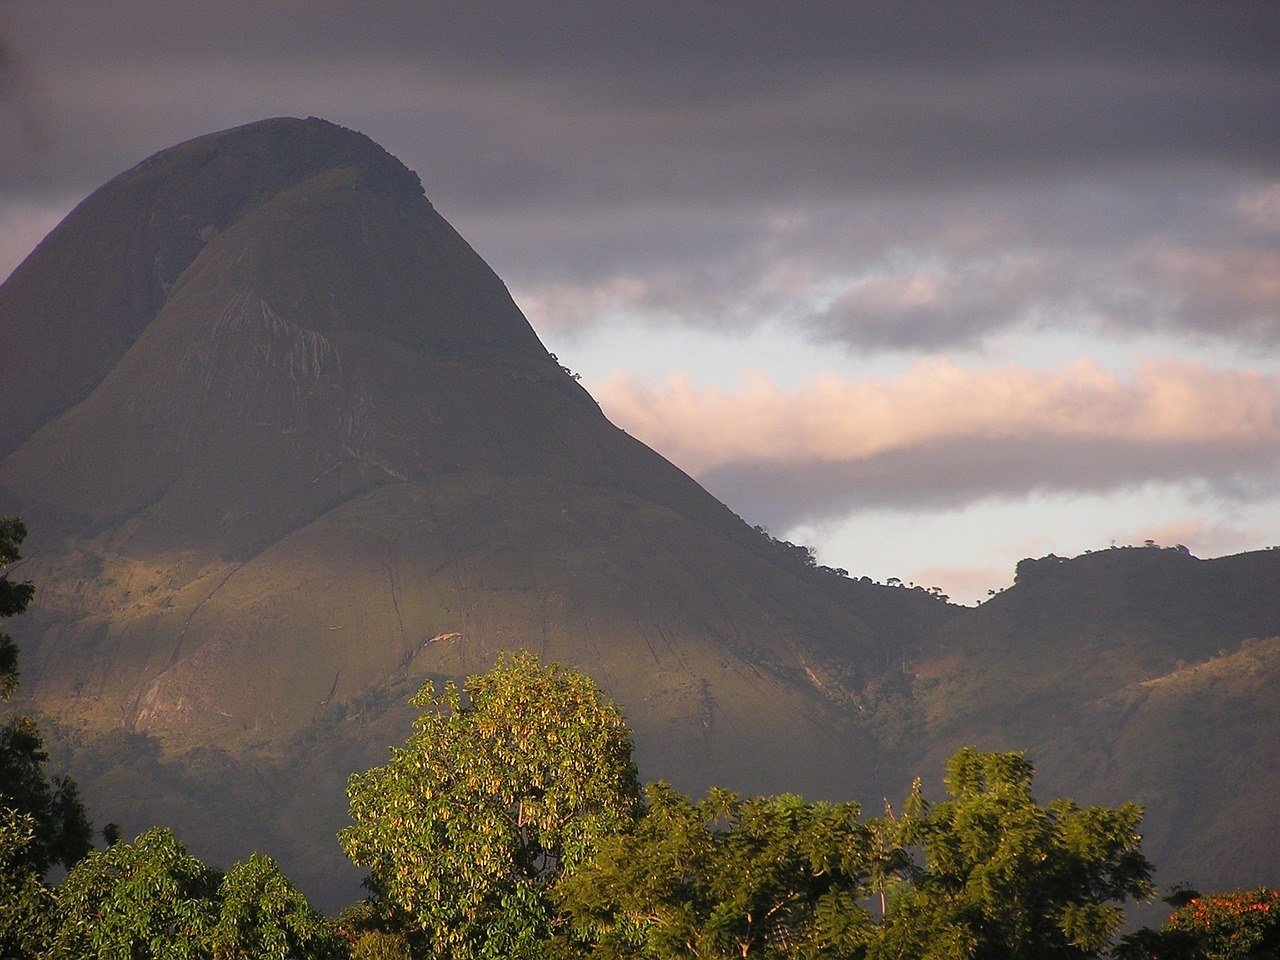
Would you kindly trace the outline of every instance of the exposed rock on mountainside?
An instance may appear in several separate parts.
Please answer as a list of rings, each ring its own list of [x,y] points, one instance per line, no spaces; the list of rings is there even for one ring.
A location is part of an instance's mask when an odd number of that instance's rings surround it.
[[[87,756],[120,730],[156,739],[170,774],[216,765],[245,771],[246,791],[295,791],[302,766],[336,770],[331,797],[291,797],[289,818],[325,846],[342,806],[341,778],[401,738],[402,696],[424,678],[478,670],[503,647],[526,646],[589,671],[626,707],[647,773],[694,787],[710,782],[844,794],[886,777],[885,753],[834,690],[864,682],[899,657],[898,620],[940,622],[951,608],[922,594],[838,583],[787,557],[674,467],[608,422],[590,397],[547,353],[496,276],[428,203],[415,176],[365,137],[318,120],[280,119],[200,138],[148,159],[85,200],[0,289],[1,347],[22,375],[5,379],[4,407],[23,413],[5,424],[0,482],[7,507],[28,515],[39,599],[22,626],[33,696]],[[196,826],[214,847],[244,843],[245,824],[210,821]],[[110,817],[135,800],[102,788],[93,797]],[[135,814],[166,820],[164,790]],[[272,845],[270,816],[249,828],[253,841]]]

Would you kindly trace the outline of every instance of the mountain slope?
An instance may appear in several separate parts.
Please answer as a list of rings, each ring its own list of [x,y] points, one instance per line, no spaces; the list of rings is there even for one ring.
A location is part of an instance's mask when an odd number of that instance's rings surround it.
[[[941,630],[914,668],[913,691],[922,768],[938,763],[956,744],[974,742],[990,748],[1028,749],[1040,772],[1043,792],[1110,804],[1132,799],[1146,805],[1147,850],[1168,881],[1189,880],[1209,887],[1280,881],[1274,825],[1278,813],[1276,751],[1280,743],[1280,646],[1280,551],[1263,551],[1203,561],[1179,549],[1120,548],[1067,559],[1052,557],[1020,562],[1016,585]]]
[[[948,619],[953,609],[925,595],[836,581],[781,552],[669,463],[610,424],[590,397],[546,352],[497,277],[427,202],[414,176],[364,137],[320,121],[283,119],[200,138],[153,157],[83,202],[0,290],[0,323],[32,372],[6,399],[27,412],[5,435],[0,494],[33,522],[31,574],[41,589],[20,633],[33,698],[59,727],[101,813],[134,828],[184,809],[206,850],[293,843],[297,861],[325,862],[342,811],[341,780],[408,732],[403,700],[421,680],[479,670],[503,648],[526,646],[589,671],[623,706],[637,732],[644,771],[694,789],[712,783],[840,796],[892,781],[890,757],[841,692],[868,681],[900,656],[902,616],[924,625]],[[200,817],[201,799],[215,790],[261,807],[288,804],[288,818]],[[335,784],[324,797],[308,790],[320,771]],[[82,265],[74,284],[60,286],[68,262]]]

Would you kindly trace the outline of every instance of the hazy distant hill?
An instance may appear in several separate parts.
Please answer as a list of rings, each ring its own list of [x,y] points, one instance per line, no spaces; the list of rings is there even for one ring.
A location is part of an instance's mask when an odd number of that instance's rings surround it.
[[[503,647],[525,646],[588,671],[622,704],[637,733],[642,774],[697,789],[710,783],[829,796],[901,794],[915,773],[936,779],[939,759],[961,740],[1032,749],[1048,792],[1149,802],[1153,857],[1188,873],[1201,856],[1216,882],[1276,880],[1275,814],[1280,615],[1280,552],[1202,562],[1176,551],[1126,550],[1023,564],[1016,586],[975,610],[820,570],[752,529],[667,461],[611,425],[591,398],[545,350],[497,277],[425,199],[416,176],[366,137],[319,120],[276,119],[201,138],[159,153],[95,192],[0,287],[0,509],[27,517],[37,603],[13,627],[23,648],[24,688],[56,724],[57,747],[83,781],[96,814],[132,830],[167,822],[216,860],[262,845],[331,904],[354,890],[331,835],[343,816],[345,775],[378,760],[408,732],[405,700],[424,679],[480,670]]]

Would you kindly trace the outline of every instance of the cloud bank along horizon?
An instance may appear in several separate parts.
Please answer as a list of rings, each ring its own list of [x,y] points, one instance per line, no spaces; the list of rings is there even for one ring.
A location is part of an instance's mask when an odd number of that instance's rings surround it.
[[[271,115],[319,115],[366,132],[421,174],[429,197],[503,277],[549,347],[578,372],[614,420],[689,470],[749,521],[815,545],[822,561],[862,574],[933,584],[966,601],[1008,581],[1019,557],[1159,539],[1211,556],[1279,541],[1277,378],[1280,374],[1280,124],[1280,10],[1268,3],[1180,4],[1013,10],[926,4],[658,5],[638,14],[585,3],[437,4],[428,9],[234,2],[204,9],[121,2],[107,20],[82,3],[10,6],[0,36],[0,267],[5,275],[86,192],[148,154],[194,135]]]

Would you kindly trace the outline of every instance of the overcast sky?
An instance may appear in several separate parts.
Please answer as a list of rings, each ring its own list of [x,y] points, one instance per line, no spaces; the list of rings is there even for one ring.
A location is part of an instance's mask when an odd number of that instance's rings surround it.
[[[938,585],[966,602],[1010,581],[1017,558],[1154,538],[1207,556],[1280,543],[1280,4],[1260,3],[1023,4],[675,3],[425,4],[0,2],[0,277],[91,189],[156,150],[201,133],[272,115],[321,116],[368,133],[420,174],[429,197],[503,277],[550,349],[577,370],[612,418],[697,477],[749,521],[816,546],[821,560],[856,573]]]

